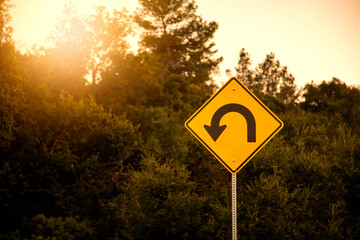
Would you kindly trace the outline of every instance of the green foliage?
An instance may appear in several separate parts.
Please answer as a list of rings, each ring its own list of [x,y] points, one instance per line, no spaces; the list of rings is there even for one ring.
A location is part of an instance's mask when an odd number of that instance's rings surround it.
[[[106,112],[91,99],[77,101],[68,96],[58,98],[54,104],[45,102],[40,106],[29,106],[27,116],[31,121],[25,123],[20,129],[16,138],[1,156],[2,171],[0,171],[1,191],[8,194],[1,198],[4,214],[2,218],[6,219],[11,227],[19,226],[23,217],[31,218],[35,215],[41,213],[52,216],[76,214],[82,217],[95,218],[101,214],[101,201],[118,190],[117,184],[121,181],[121,176],[136,157],[138,150],[138,138],[135,127],[123,118]],[[22,211],[22,216],[15,213]]]
[[[285,178],[279,176],[275,171],[273,175],[268,175],[262,174],[242,191],[245,195],[240,204],[241,213],[244,213],[245,220],[241,218],[240,223],[243,227],[240,231],[241,239],[300,239],[309,226],[311,228],[311,223],[306,220],[308,204],[310,193],[309,189],[305,188],[298,188],[294,190],[290,190]]]
[[[211,95],[213,86],[205,84],[193,84],[188,82],[184,76],[172,73],[163,69],[162,65],[159,61],[159,57],[146,53],[141,53],[136,56],[131,54],[114,56],[112,59],[113,64],[111,69],[103,73],[102,80],[99,84],[95,95],[97,100],[105,106],[112,109],[116,113],[126,112],[129,114],[138,114],[131,108],[147,108],[164,107],[172,111],[183,111],[189,114],[207,98]]]
[[[14,134],[21,118],[22,112],[24,105],[24,90],[22,86],[25,82],[22,71],[19,67],[19,64],[13,44],[9,43],[0,43],[0,85],[1,83],[0,93],[0,149],[4,147],[9,145],[14,138]]]
[[[94,239],[93,234],[94,232],[92,228],[87,225],[89,224],[84,221],[80,222],[78,218],[68,217],[64,218],[58,217],[59,218],[51,217],[47,218],[42,213],[33,217],[31,222],[31,226],[33,229],[34,233],[29,240],[50,240],[54,239],[59,240],[68,240],[77,239],[81,240],[90,239]]]
[[[125,185],[124,194],[118,198],[118,204],[122,206],[119,208],[121,220],[125,223],[121,231],[126,239],[207,239],[211,237],[212,228],[214,223],[209,215],[209,207],[205,198],[198,196],[195,192],[195,183],[190,180],[190,173],[186,170],[184,166],[174,163],[160,165],[157,161],[150,157],[142,161],[143,166],[141,170],[132,173],[128,183]]]
[[[313,83],[305,85],[305,94],[304,92],[305,101],[300,104],[302,108],[307,111],[321,113],[330,116],[340,115],[344,122],[348,123],[358,135],[360,132],[359,124],[360,118],[360,90],[355,87],[350,87],[343,83],[337,78],[333,78],[330,82],[323,81],[321,84],[317,85]]]
[[[324,119],[313,121],[318,116],[314,115],[302,115],[299,119],[291,116],[281,116],[285,123],[287,135],[282,138],[276,138],[271,141],[266,148],[262,149],[242,171],[239,175],[241,187],[239,198],[240,203],[239,214],[243,217],[239,224],[242,226],[239,235],[246,239],[307,239],[315,237],[317,239],[356,239],[359,233],[356,229],[359,216],[354,210],[358,207],[350,209],[346,207],[352,202],[359,199],[352,186],[348,184],[348,178],[353,183],[358,177],[352,174],[359,172],[355,158],[359,144],[359,139],[351,135],[348,130],[341,125],[336,126],[335,134],[331,135],[327,133],[332,126],[323,124]],[[349,197],[348,188],[352,189]]]

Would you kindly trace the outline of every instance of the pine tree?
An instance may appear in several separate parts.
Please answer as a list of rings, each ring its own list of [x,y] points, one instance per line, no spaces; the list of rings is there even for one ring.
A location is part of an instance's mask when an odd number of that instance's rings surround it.
[[[143,51],[149,51],[160,56],[160,61],[163,65],[164,69],[168,69],[172,73],[181,74],[191,83],[202,84],[209,80],[210,72],[216,69],[222,58],[213,59],[213,56],[216,51],[211,49],[216,45],[211,41],[219,25],[215,22],[205,22],[196,12],[197,6],[193,0],[139,0],[142,7],[138,12],[136,16],[136,21],[143,30],[141,46]]]

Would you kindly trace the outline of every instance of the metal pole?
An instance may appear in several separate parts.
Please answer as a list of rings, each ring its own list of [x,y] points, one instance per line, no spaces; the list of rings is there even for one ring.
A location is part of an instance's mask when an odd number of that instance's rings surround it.
[[[237,199],[236,192],[236,173],[234,174],[232,174],[232,240],[237,240],[237,210],[236,203]]]

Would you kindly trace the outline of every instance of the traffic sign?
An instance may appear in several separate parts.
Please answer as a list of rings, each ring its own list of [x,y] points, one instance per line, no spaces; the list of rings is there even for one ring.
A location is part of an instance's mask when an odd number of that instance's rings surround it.
[[[237,78],[232,77],[207,101],[185,122],[185,126],[214,156],[232,173],[236,173],[273,137],[278,133],[283,126],[283,122],[267,107],[242,83]]]

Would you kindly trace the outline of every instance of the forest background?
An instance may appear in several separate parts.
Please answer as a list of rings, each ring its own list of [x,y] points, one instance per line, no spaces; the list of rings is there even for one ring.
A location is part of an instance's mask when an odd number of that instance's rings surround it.
[[[81,18],[70,4],[65,7],[61,19],[49,39],[51,45],[46,48],[36,48],[21,54],[13,43],[8,1],[0,0],[0,220],[0,239],[229,239],[231,234],[230,174],[184,127],[184,121],[218,89],[212,78],[223,58],[215,58],[216,46],[212,40],[218,27],[217,22],[207,21],[198,15],[195,0],[139,0],[141,7],[133,15],[124,10],[109,11],[99,6],[93,14]],[[239,239],[360,239],[360,88],[349,86],[335,77],[319,84],[309,83],[300,89],[294,84],[295,78],[270,52],[256,67],[251,68],[250,54],[243,48],[235,65],[235,75],[284,121],[285,128],[259,152],[238,174],[238,227]],[[141,31],[138,53],[131,52],[126,37],[136,31]]]

